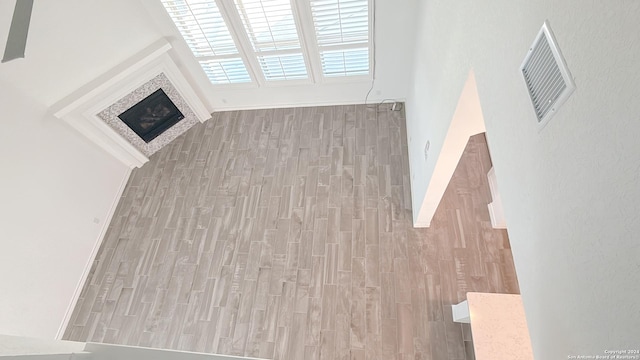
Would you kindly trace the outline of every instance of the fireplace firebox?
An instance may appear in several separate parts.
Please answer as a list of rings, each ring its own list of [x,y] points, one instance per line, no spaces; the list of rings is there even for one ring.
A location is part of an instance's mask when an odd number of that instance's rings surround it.
[[[123,122],[143,140],[148,143],[184,118],[184,116],[162,89],[159,89],[119,115],[118,116]]]

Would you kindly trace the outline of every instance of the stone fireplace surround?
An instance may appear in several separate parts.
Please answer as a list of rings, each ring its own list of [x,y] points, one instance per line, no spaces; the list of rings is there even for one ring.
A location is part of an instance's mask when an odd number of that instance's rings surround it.
[[[198,122],[204,122],[210,118],[210,113],[192,88],[170,56],[171,45],[163,40],[150,46],[139,53],[68,96],[52,107],[53,114],[64,121],[85,136],[95,144],[115,157],[131,168],[141,166],[148,161],[150,156],[186,131]],[[148,143],[143,140],[122,121],[117,117],[122,113],[152,93],[161,88],[182,113],[184,118]]]
[[[114,130],[133,145],[137,149],[147,157],[159,150],[198,122],[196,116],[163,72],[155,77],[98,114],[97,115]],[[117,116],[130,108],[160,88],[164,90],[167,95],[176,106],[183,114],[186,117],[165,131],[160,135],[148,143],[141,138]]]

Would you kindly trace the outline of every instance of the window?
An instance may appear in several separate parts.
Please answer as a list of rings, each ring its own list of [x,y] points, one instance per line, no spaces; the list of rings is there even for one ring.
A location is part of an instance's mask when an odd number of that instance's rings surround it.
[[[307,72],[291,4],[289,0],[235,0],[236,8],[241,18],[246,33],[252,46],[253,51],[259,62],[266,81],[296,79],[302,79],[307,78]]]
[[[325,76],[344,76],[368,74],[369,68],[369,27],[368,0],[312,0],[311,5],[317,42],[320,52],[323,74]]]
[[[215,1],[201,0],[163,0],[163,5],[176,25],[178,29],[210,80],[214,84],[242,83],[251,81],[249,74],[217,5]]]
[[[294,80],[319,82],[328,79],[370,75],[371,36],[369,0],[162,0],[163,5],[211,82],[217,85],[240,83],[255,83],[259,85],[271,83],[281,83]]]
[[[362,75],[368,74],[369,64],[369,57],[368,48],[361,48],[359,49],[329,50],[321,51],[323,74],[328,77],[337,76]]]
[[[304,59],[301,53],[296,54],[282,55],[267,55],[259,57],[261,68],[267,81],[275,80],[306,79],[307,77],[307,73]]]

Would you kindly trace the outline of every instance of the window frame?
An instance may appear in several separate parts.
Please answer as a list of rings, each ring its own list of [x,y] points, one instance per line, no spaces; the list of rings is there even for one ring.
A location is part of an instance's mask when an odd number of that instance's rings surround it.
[[[245,82],[214,83],[209,79],[212,86],[219,88],[251,88],[292,86],[322,84],[332,84],[362,82],[372,81],[375,75],[374,16],[375,0],[368,0],[367,12],[368,32],[366,46],[368,50],[368,73],[359,75],[329,76],[324,75],[320,52],[337,48],[352,49],[363,48],[365,43],[327,46],[319,46],[316,37],[316,32],[310,0],[290,0],[291,8],[300,46],[295,49],[255,51],[234,0],[209,0],[215,3],[224,21],[237,50],[237,54],[226,54],[218,56],[203,56],[199,57],[192,53],[196,61],[207,60],[221,60],[225,58],[240,58],[243,62],[251,81]],[[304,61],[307,74],[307,79],[295,79],[267,80],[260,64],[259,56],[274,56],[283,55],[301,52]],[[177,24],[172,20],[177,29]]]

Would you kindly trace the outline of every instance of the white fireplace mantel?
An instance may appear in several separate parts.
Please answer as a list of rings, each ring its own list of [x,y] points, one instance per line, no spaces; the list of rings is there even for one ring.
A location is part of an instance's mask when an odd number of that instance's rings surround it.
[[[53,106],[52,111],[55,116],[63,120],[97,145],[130,167],[140,167],[149,160],[148,156],[177,137],[195,123],[207,121],[210,117],[210,113],[170,56],[171,45],[164,39],[156,43],[82,87]],[[139,101],[149,89],[158,88],[158,80],[170,88],[167,92],[171,99],[185,116],[178,124],[149,143],[151,147],[145,148],[143,144],[130,129],[123,127],[114,127],[98,115],[112,107],[125,101]]]

